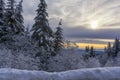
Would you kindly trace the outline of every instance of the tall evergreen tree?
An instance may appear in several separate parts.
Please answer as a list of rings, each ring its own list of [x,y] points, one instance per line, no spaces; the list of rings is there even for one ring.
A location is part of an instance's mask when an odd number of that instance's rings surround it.
[[[37,52],[36,57],[39,57],[41,65],[40,63],[39,67],[40,66],[39,68],[43,70],[47,70],[48,69],[47,64],[50,64],[48,63],[48,59],[49,59],[51,54],[53,51],[53,39],[52,41],[53,37],[53,32],[49,25],[48,18],[47,20],[48,14],[46,11],[47,5],[45,0],[40,0],[40,2],[38,6],[38,9],[36,10],[37,12],[37,16],[35,18],[35,22],[31,30],[32,32],[32,40],[39,49],[38,54]]]
[[[55,33],[55,40],[54,38],[55,47],[54,45],[55,52],[59,52],[63,47],[63,30],[60,26],[62,25],[62,20],[60,20],[60,21],[57,28],[56,27],[57,31]]]
[[[113,57],[116,57],[119,51],[119,39],[116,37],[113,47],[114,52]]]
[[[95,54],[94,47],[92,46],[89,53],[90,53],[90,57],[95,57]]]
[[[0,26],[3,26],[4,22],[4,18],[3,20],[4,16],[4,0],[0,0]]]
[[[110,42],[109,41],[106,51],[109,57],[112,57],[114,52],[113,53],[112,47]]]
[[[7,5],[5,16],[6,27],[7,26],[8,26],[10,32],[13,32],[11,31],[10,30],[10,29],[14,30],[15,28],[14,27],[16,26],[12,25],[16,22],[14,20],[15,16],[14,12],[15,2],[14,0],[8,0]]]
[[[22,7],[23,0],[21,0],[17,6],[16,7],[15,13],[16,11],[17,20],[22,24],[25,22],[23,21],[24,19],[22,15],[23,10]]]
[[[18,24],[20,25],[19,28],[21,32],[24,32],[25,26],[24,28],[23,22],[24,24],[24,19],[22,13],[23,11],[22,6],[23,0],[21,0],[17,6],[16,7],[15,14],[17,21]]]
[[[41,3],[37,6],[39,7],[37,10],[37,16],[35,18],[35,23],[32,28],[31,31],[33,31],[32,38],[35,42],[36,40],[36,45],[37,43],[39,47],[43,47],[44,49],[49,51],[49,47],[52,47],[50,45],[50,41],[52,40],[50,40],[53,35],[52,32],[53,34],[52,30],[49,25],[47,17],[48,17],[48,13],[46,11],[47,5],[45,1],[46,0],[40,0]]]
[[[0,43],[3,42],[7,41],[6,40],[6,35],[8,34],[8,30],[6,25],[5,24],[5,5],[4,0],[0,0]]]
[[[15,5],[15,0],[8,0],[7,5],[6,12],[5,17],[6,15],[5,19],[6,23],[9,28],[9,31],[14,34],[18,34],[22,32],[23,30],[23,28],[20,28],[24,25],[20,25],[22,24],[18,21],[17,17],[19,16],[16,16]]]
[[[32,40],[36,43],[34,44],[38,44],[36,45],[43,50],[50,52],[51,50],[52,44],[52,40],[51,40],[53,36],[53,32],[49,25],[48,18],[47,20],[48,14],[46,11],[47,5],[45,1],[46,0],[40,0],[40,4],[38,6],[37,12],[37,16],[35,18],[35,22],[31,30],[33,32],[32,35]]]
[[[86,52],[89,52],[89,46],[86,46],[85,49]]]

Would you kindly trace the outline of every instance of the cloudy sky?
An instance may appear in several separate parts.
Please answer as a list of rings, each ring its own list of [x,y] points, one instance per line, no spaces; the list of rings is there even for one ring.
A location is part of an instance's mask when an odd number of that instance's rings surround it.
[[[94,39],[94,41],[103,42],[103,40],[110,41],[107,39],[112,39],[116,37],[116,36],[120,37],[120,0],[46,0],[48,5],[49,21],[50,25],[54,30],[58,23],[61,18],[63,19],[63,23],[62,27],[64,30],[64,34],[65,38],[70,39],[74,41],[84,41],[85,38],[86,40],[86,42],[91,41],[90,39]],[[36,14],[35,9],[36,11],[39,1],[40,0],[22,0],[24,1],[23,5],[24,11],[25,25],[26,25],[33,26],[31,25],[35,22],[33,20]],[[99,38],[99,41],[98,40]]]

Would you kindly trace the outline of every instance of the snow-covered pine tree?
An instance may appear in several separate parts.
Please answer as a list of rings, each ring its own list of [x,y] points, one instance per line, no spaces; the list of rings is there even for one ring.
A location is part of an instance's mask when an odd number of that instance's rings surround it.
[[[63,42],[64,44],[63,39],[63,30],[60,26],[62,25],[62,18],[59,23],[57,29],[56,27],[57,31],[55,33],[55,37],[54,41],[55,45],[54,44],[54,49],[56,53],[60,51],[63,47]]]
[[[0,0],[0,26],[3,26],[4,22],[4,0]]]
[[[40,64],[41,63],[39,68],[43,70],[47,70],[48,59],[50,58],[51,54],[53,51],[53,39],[54,35],[53,37],[53,32],[49,25],[48,18],[47,20],[48,14],[46,11],[47,5],[45,0],[40,0],[40,2],[38,6],[38,9],[36,10],[37,12],[37,16],[35,18],[35,22],[31,30],[32,32],[32,40],[36,46],[37,46],[39,51],[36,53],[36,58],[37,56],[40,60]]]
[[[90,55],[90,57],[95,57],[95,54],[94,47],[92,46],[89,53]]]
[[[23,24],[24,23],[24,19],[22,13],[23,11],[22,6],[23,0],[21,0],[18,5],[17,5],[15,10],[16,18],[18,22],[21,26],[18,28],[22,31],[20,32],[24,32],[24,28],[25,28]]]
[[[52,40],[51,40],[53,36],[53,32],[49,25],[48,18],[47,20],[48,14],[46,11],[47,5],[45,1],[46,0],[40,0],[40,4],[38,5],[38,9],[36,10],[37,12],[37,16],[35,18],[35,22],[31,30],[33,32],[32,35],[32,39],[38,47],[42,49],[43,50],[50,52],[51,50],[51,48],[53,44],[52,45]]]
[[[18,34],[24,31],[23,30],[21,27],[24,25],[21,25],[21,24],[17,19],[18,16],[16,16],[15,5],[15,0],[8,0],[7,5],[6,11],[5,18],[6,23],[9,28],[9,31],[13,34]]]
[[[86,46],[85,48],[85,52],[89,52],[89,46]]]
[[[8,30],[6,25],[4,24],[6,24],[5,21],[5,5],[4,0],[0,0],[0,43],[3,42],[7,41],[6,40],[6,35],[8,34]]]
[[[14,12],[15,2],[14,0],[8,0],[6,9],[5,18],[6,25],[7,25],[9,29],[13,29],[14,31],[14,25],[13,27],[14,20],[13,19],[15,16]],[[8,30],[11,32],[13,31]]]
[[[113,47],[114,53],[113,52],[113,57],[117,57],[117,55],[119,51],[119,39],[116,37]]]
[[[112,57],[114,52],[112,49],[111,44],[109,41],[106,51],[106,52],[108,55],[108,57]]]
[[[18,21],[23,24],[25,22],[23,21],[24,19],[22,15],[23,10],[22,7],[23,0],[21,0],[17,6],[16,5],[16,10],[15,10],[17,18]]]

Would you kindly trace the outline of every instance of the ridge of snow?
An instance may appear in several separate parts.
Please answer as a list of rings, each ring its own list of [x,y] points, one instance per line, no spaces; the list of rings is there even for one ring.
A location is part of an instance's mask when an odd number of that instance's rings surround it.
[[[82,69],[74,70],[62,72],[52,72],[54,73],[50,72],[40,71],[35,71],[21,70],[6,68],[0,69],[0,80],[120,80],[120,67],[108,67],[104,68],[94,68],[86,69],[88,68]]]

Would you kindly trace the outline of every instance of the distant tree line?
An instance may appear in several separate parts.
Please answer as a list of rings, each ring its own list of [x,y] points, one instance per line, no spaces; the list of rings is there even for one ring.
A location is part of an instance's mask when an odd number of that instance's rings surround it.
[[[107,53],[109,57],[113,57],[113,58],[118,56],[118,54],[120,50],[120,42],[118,38],[115,38],[115,40],[113,44],[113,47],[109,41],[107,48],[105,48],[105,52]]]

